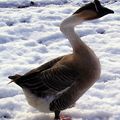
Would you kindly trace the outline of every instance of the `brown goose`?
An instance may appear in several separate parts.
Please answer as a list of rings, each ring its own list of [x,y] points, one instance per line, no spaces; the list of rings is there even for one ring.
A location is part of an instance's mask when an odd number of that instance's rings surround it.
[[[68,108],[72,106],[95,82],[100,76],[100,64],[98,59],[94,53],[79,37],[75,32],[74,29],[75,26],[85,21],[90,20],[97,18],[99,18],[110,13],[114,13],[113,11],[109,9],[102,6],[98,0],[94,0],[94,2],[86,5],[77,10],[75,13],[66,19],[61,23],[60,28],[61,32],[67,37],[73,49],[73,53],[56,58],[35,69],[34,69],[27,73],[23,75],[21,75],[9,76],[10,79],[22,88],[29,104],[34,107],[43,112],[48,112],[50,111],[55,112],[55,120],[60,120],[60,111]]]

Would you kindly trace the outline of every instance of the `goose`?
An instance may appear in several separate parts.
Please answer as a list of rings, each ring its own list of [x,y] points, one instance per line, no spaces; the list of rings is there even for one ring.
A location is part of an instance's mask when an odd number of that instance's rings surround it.
[[[85,5],[80,8],[69,17],[64,20],[63,21],[60,25],[60,29],[61,31],[66,37],[69,41],[71,45],[73,50],[72,53],[62,56],[56,58],[22,75],[17,74],[13,76],[11,76],[7,77],[13,81],[10,82],[14,82],[22,88],[27,100],[29,104],[37,109],[42,112],[47,113],[51,112],[55,113],[55,115],[54,120],[69,120],[72,118],[67,118],[61,117],[60,112],[63,110],[73,107],[75,103],[93,84],[99,79],[101,70],[100,63],[98,58],[95,54],[93,50],[84,43],[76,33],[74,29],[76,25],[78,25],[86,21],[95,19],[111,13],[114,13],[114,11],[102,6],[99,0],[94,0],[94,1]]]

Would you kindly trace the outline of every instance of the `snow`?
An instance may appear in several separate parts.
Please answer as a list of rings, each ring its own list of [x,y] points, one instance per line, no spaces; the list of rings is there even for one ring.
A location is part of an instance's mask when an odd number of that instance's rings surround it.
[[[77,5],[75,4],[79,5],[90,2],[94,1],[92,0],[0,0],[0,7],[6,8],[7,7],[14,7],[25,6],[29,6],[31,2],[31,1],[35,3],[34,6],[41,6],[52,5],[50,4],[55,5],[61,5],[68,4],[72,4]],[[101,3],[105,4],[103,3],[107,4],[116,2],[118,0],[101,0]]]
[[[59,26],[62,20],[71,15],[71,14],[80,7],[76,3],[84,4],[86,0],[76,1],[68,0],[47,0],[49,1],[37,0],[34,2],[43,4],[39,7],[29,7],[21,9],[14,7],[19,4],[21,5],[26,2],[30,2],[27,0],[0,0],[0,64],[0,115],[0,120],[8,120],[6,119],[15,120],[52,120],[55,114],[49,114],[41,113],[27,104],[25,97],[21,88],[14,84],[6,84],[11,81],[7,78],[9,75],[13,75],[17,73],[22,74],[56,57],[73,52],[68,41],[59,30]],[[99,58],[101,63],[102,73],[100,79],[96,82],[94,86],[87,91],[77,102],[74,108],[68,109],[62,113],[73,116],[73,120],[120,120],[120,61],[120,21],[120,1],[115,2],[106,0],[101,0],[103,4],[115,11],[115,13],[104,17],[100,19],[87,22],[77,26],[76,30],[79,35],[85,43],[93,49]]]

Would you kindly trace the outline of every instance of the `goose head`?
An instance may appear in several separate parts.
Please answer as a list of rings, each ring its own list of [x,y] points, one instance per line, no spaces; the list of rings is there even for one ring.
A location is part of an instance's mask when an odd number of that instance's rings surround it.
[[[94,0],[94,2],[92,2],[88,4],[87,4],[84,6],[78,9],[73,15],[75,15],[82,18],[82,19],[86,20],[90,20],[94,19],[99,18],[108,14],[114,13],[114,11],[103,6],[101,4],[99,0]]]
[[[92,20],[98,18],[99,18],[108,14],[113,13],[114,13],[114,11],[103,6],[101,4],[99,0],[94,0],[94,2],[89,3],[84,6],[80,8],[69,17],[62,22],[60,26],[60,30],[62,31],[66,29],[64,28],[75,27],[77,25],[78,25],[82,22],[86,21],[87,20]]]

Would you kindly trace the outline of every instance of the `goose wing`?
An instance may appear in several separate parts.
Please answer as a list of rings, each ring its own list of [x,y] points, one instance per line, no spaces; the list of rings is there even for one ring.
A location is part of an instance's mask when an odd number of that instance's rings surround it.
[[[61,66],[54,67],[50,69],[46,70],[42,72],[41,73],[41,74],[40,78],[45,85],[50,88],[56,91],[60,91],[66,89],[66,88],[71,86],[71,84],[78,78],[76,78],[78,74],[77,73],[73,68],[68,67],[64,65],[59,65]]]
[[[42,92],[46,90],[51,89],[54,91],[59,91],[63,90],[68,87],[75,81],[77,74],[72,68],[67,67],[63,65],[61,65],[57,67],[53,67],[45,70],[41,72],[32,72],[32,74],[26,76],[22,76],[20,80],[18,80],[19,84],[18,82],[19,85],[27,88],[37,92],[37,91],[41,91]]]
[[[60,56],[62,57],[59,57],[50,61],[51,62],[48,62],[37,68],[32,70],[19,78],[19,79],[15,81],[16,83],[17,84],[23,88],[24,86],[24,88],[28,88],[30,90],[35,94],[39,95],[44,92],[46,91],[50,91],[51,90],[55,92],[63,90],[68,87],[75,81],[77,74],[75,71],[75,69],[62,65],[56,66],[55,68],[55,64],[63,58],[65,56]]]
[[[39,67],[32,70],[23,75],[19,75],[17,74],[13,76],[9,76],[8,78],[12,79],[12,83],[13,81],[21,87],[23,88],[27,88],[31,90],[37,89],[35,88],[38,87],[39,89],[39,91],[37,93],[41,91],[41,92],[49,88],[47,87],[46,87],[40,79],[40,77],[39,77],[42,71],[44,71],[51,68],[53,66],[63,58],[65,56],[61,56],[59,57],[58,57],[44,64]]]

